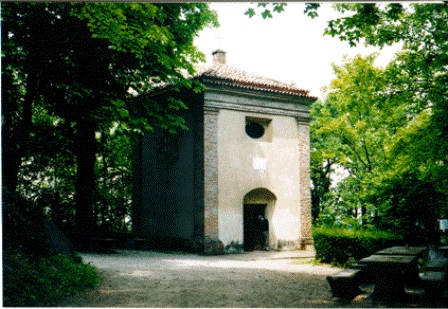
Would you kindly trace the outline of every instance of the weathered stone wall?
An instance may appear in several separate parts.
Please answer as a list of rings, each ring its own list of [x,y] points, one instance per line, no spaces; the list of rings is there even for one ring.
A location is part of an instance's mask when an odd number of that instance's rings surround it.
[[[299,172],[300,182],[299,186],[300,200],[300,219],[301,223],[300,238],[299,236],[301,249],[312,243],[312,233],[311,229],[312,225],[311,218],[311,195],[310,191],[311,189],[310,166],[310,136],[309,123],[308,119],[297,118],[297,120],[299,131]]]
[[[311,241],[311,227],[309,117],[309,100],[295,97],[210,87],[203,96],[191,97],[187,120],[190,130],[182,133],[178,162],[169,166],[160,165],[158,161],[159,153],[155,135],[146,136],[136,154],[136,160],[141,159],[135,184],[140,187],[135,192],[137,204],[134,213],[139,218],[134,218],[139,238],[170,238],[191,243],[192,249],[207,254],[222,254],[225,246],[231,252],[240,250],[243,242],[243,207],[245,195],[257,188],[262,188],[273,193],[276,197],[267,201],[266,215],[273,226],[269,241],[273,249],[291,250]],[[245,121],[247,117],[268,119],[272,136],[265,142],[251,140],[245,133]],[[267,165],[261,169],[255,167],[256,159]]]
[[[218,116],[219,110],[215,108],[211,108],[205,107],[204,112],[204,196],[204,253],[209,254],[219,254],[224,252],[224,248],[222,243],[219,239],[219,228],[218,207],[219,203],[218,196]]]
[[[292,251],[300,249],[301,246],[298,240],[294,241],[282,240],[278,240],[278,250],[283,251]]]
[[[193,244],[193,251],[201,254],[204,250],[204,134],[203,125],[204,121],[203,100],[202,96],[195,101],[193,112],[195,121],[198,124],[194,136],[194,221]]]
[[[202,124],[196,123],[196,117],[198,113],[202,114],[202,108],[199,112],[194,105],[182,115],[186,121],[189,130],[181,131],[174,135],[158,129],[153,132],[146,133],[141,143],[141,147],[136,150],[137,154],[134,160],[140,163],[140,167],[136,169],[135,190],[136,202],[133,213],[133,220],[136,224],[134,232],[135,237],[141,239],[146,248],[169,249],[195,249],[193,244],[199,230],[196,225],[198,221],[196,213],[200,214],[203,209],[203,197],[200,193],[203,186],[203,176],[197,172],[197,163],[202,160],[201,156],[196,156],[195,151],[198,137],[202,137]]]
[[[266,201],[266,215],[270,222],[270,244],[272,249],[291,250],[300,248],[302,240],[311,236],[309,145],[309,102],[295,97],[209,87],[205,95],[204,105],[209,108],[205,113],[210,122],[204,121],[205,125],[215,128],[215,121],[218,121],[218,182],[218,237],[226,248],[232,243],[244,243],[244,230],[243,213],[244,197],[253,190],[260,188],[272,192],[276,197],[273,203]],[[253,139],[245,133],[246,119],[260,119],[269,125],[267,132],[271,135],[268,139]],[[217,117],[206,114],[218,110]],[[208,215],[215,226],[214,213]],[[214,143],[215,135],[205,135],[205,139],[212,138]],[[297,119],[301,119],[301,125],[297,126]],[[214,193],[209,195],[214,198]]]

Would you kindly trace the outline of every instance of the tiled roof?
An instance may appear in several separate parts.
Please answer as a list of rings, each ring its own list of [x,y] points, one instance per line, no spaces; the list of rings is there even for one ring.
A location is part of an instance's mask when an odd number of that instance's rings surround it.
[[[276,80],[260,76],[250,73],[241,70],[225,64],[216,64],[210,67],[199,69],[195,77],[205,84],[211,84],[227,86],[238,88],[248,89],[276,93],[298,96],[312,99],[316,99],[315,97],[309,96],[309,91],[297,88]]]

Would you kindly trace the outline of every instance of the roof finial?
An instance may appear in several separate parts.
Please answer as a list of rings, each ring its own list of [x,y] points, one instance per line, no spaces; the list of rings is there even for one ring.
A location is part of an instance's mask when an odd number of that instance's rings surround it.
[[[217,41],[218,49],[222,48],[221,43],[223,42],[224,38],[221,34],[222,33],[218,33],[216,37]]]

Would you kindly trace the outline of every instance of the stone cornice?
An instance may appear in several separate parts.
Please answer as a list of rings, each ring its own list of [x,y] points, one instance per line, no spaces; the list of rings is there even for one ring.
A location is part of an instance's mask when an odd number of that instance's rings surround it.
[[[211,87],[208,86],[204,94],[204,109],[222,109],[277,115],[289,116],[298,118],[302,122],[309,123],[309,105],[315,100],[295,96],[248,91],[232,89],[226,89]]]
[[[205,105],[204,106],[204,112],[207,113],[211,114],[215,114],[219,113],[219,107],[212,105],[207,105],[209,104]]]
[[[302,125],[309,126],[310,122],[310,118],[309,116],[305,118],[303,117],[296,117],[296,120],[298,125]]]

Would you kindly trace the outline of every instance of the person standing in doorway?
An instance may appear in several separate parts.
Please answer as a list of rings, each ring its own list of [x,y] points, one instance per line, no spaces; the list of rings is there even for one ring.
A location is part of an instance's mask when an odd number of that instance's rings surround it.
[[[260,230],[261,244],[263,248],[264,251],[269,251],[269,223],[267,219],[262,215],[259,215],[259,224]]]

